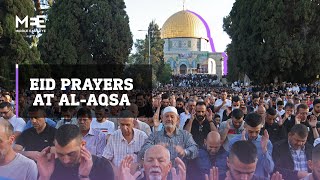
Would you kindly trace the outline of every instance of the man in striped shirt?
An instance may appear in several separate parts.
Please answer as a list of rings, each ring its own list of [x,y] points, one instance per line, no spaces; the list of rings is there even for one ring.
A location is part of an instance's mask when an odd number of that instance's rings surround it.
[[[147,138],[147,136],[144,132],[134,128],[134,126],[133,119],[134,121],[133,115],[130,111],[126,110],[120,113],[120,118],[118,119],[118,123],[120,128],[113,133],[110,137],[108,141],[108,143],[104,150],[103,155],[105,158],[110,160],[118,168],[122,160],[126,155],[130,155],[134,156],[134,163],[137,162],[137,155],[141,148]]]

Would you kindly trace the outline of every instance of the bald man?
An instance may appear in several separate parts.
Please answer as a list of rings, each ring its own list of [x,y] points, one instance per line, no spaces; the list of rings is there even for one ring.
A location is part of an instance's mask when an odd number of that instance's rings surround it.
[[[198,180],[204,180],[205,178],[205,174],[210,174],[210,169],[211,167],[215,166],[219,168],[219,179],[225,179],[226,175],[227,167],[227,158],[228,154],[226,150],[222,147],[221,146],[220,134],[219,133],[215,131],[211,131],[204,140],[204,144],[199,150],[199,156],[188,164],[188,179],[191,180],[197,179]]]
[[[170,160],[170,153],[168,149],[161,145],[154,145],[147,149],[144,155],[143,167],[144,169],[144,174],[141,175],[141,171],[137,171],[134,175],[130,174],[130,170],[129,170],[133,160],[132,156],[128,156],[123,159],[121,163],[119,172],[120,180],[137,179],[138,176],[143,177],[143,180],[167,180],[170,170],[171,172],[173,180],[186,180],[186,167],[182,160],[179,157],[175,158],[175,163],[179,170],[178,173],[175,167],[172,167],[172,164]]]

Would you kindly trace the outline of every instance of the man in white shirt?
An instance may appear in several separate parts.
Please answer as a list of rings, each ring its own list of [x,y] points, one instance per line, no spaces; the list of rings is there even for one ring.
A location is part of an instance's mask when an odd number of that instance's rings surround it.
[[[93,118],[90,127],[92,128],[101,131],[103,133],[107,136],[107,139],[115,130],[115,123],[111,121],[109,121],[106,115],[106,112],[104,107],[102,106],[98,106],[96,107],[95,108],[95,114],[96,118]]]
[[[223,114],[224,110],[228,109],[227,108],[232,106],[231,100],[227,99],[227,93],[224,89],[220,94],[220,99],[216,100],[215,105],[215,109],[214,107],[215,112],[217,112],[220,116],[221,120],[223,118]]]
[[[278,101],[277,103],[277,107],[276,111],[277,109],[277,114],[280,116],[282,116],[285,112],[284,108],[283,110],[284,106],[284,102],[282,101]]]
[[[180,118],[179,129],[183,130],[186,120],[191,118],[191,114],[194,109],[195,111],[196,105],[196,101],[192,99],[189,99],[188,103],[187,104],[186,111],[181,113],[180,116]]]
[[[129,110],[125,110],[120,113],[120,117],[118,120],[118,124],[119,122],[120,129],[116,130],[110,137],[107,145],[105,148],[102,156],[111,161],[117,167],[119,167],[121,162],[124,157],[128,155],[132,155],[134,158],[133,162],[137,164],[137,155],[143,145],[145,141],[148,137],[144,132],[134,128],[134,126],[133,119],[134,121],[133,114]]]
[[[16,138],[20,135],[26,125],[26,122],[21,118],[16,117],[16,114],[15,116],[14,111],[11,104],[7,102],[2,102],[0,105],[0,115],[3,117],[0,119],[6,120],[10,122],[14,128],[14,134]]]

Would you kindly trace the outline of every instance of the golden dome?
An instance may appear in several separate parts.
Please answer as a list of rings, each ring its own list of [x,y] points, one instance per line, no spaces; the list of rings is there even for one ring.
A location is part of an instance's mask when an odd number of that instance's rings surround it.
[[[166,21],[162,27],[161,32],[161,37],[162,39],[169,38],[177,38],[181,37],[196,38],[201,38],[208,39],[207,34],[206,28],[202,22],[197,16],[190,12],[186,11],[183,10],[176,13],[169,17]]]

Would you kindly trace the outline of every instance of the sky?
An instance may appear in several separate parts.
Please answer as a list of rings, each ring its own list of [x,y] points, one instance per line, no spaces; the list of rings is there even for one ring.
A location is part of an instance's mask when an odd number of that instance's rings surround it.
[[[183,10],[183,0],[124,0],[126,7],[126,11],[129,17],[129,23],[131,31],[133,35],[133,40],[140,39],[144,39],[147,32],[138,30],[147,30],[149,24],[153,19],[161,27],[168,18],[175,13],[179,11]],[[202,16],[209,26],[210,28],[212,38],[214,42],[215,48],[217,52],[221,52],[225,51],[226,47],[231,41],[228,35],[223,30],[223,17],[227,16],[231,10],[235,0],[185,0],[185,10],[190,10]]]

